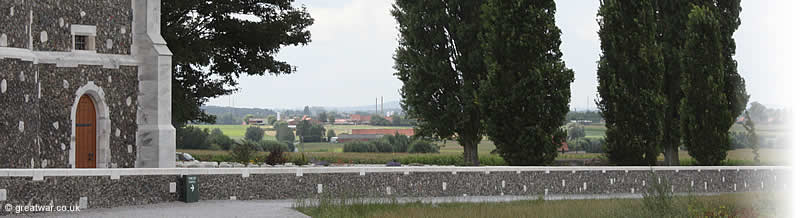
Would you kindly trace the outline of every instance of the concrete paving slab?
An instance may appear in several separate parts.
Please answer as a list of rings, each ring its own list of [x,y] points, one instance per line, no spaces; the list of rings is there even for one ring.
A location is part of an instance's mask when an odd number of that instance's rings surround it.
[[[291,200],[262,200],[242,201],[220,200],[213,200],[211,201],[202,201],[194,203],[175,202],[112,208],[99,208],[85,209],[78,212],[58,212],[21,215],[23,216],[42,217],[118,217],[123,218],[128,217],[132,218],[153,217],[258,217],[270,217],[305,218],[309,217],[291,208],[295,201]]]

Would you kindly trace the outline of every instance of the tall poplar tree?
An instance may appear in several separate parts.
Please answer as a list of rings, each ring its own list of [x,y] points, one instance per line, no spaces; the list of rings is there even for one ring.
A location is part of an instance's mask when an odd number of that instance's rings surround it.
[[[560,36],[561,32],[555,22],[556,3],[551,0],[489,0],[483,8],[483,22],[484,32],[481,37],[488,69],[488,78],[481,84],[480,101],[484,110],[488,135],[497,147],[497,151],[510,165],[541,165],[551,163],[557,155],[557,149],[565,137],[564,131],[560,129],[564,117],[569,110],[570,84],[574,79],[574,72],[566,67],[559,47],[561,43]]]
[[[606,121],[606,155],[612,163],[619,165],[655,165],[660,148],[666,99],[663,90],[664,70],[663,59],[657,37],[657,26],[654,0],[601,0],[601,5],[598,13],[599,17],[601,48],[601,57],[598,63],[598,92],[601,98],[597,103],[602,115]]]
[[[691,7],[692,0],[657,0],[658,40],[662,47],[662,51],[664,63],[664,69],[663,88],[666,99],[665,110],[663,125],[663,139],[661,145],[663,147],[664,159],[666,165],[679,165],[678,149],[681,140],[680,123],[680,104],[683,97],[683,93],[680,86],[681,82],[681,75],[684,70],[684,64],[682,60],[684,46],[686,38],[686,24]]]
[[[738,62],[732,57],[735,55],[736,45],[733,35],[741,23],[740,15],[741,9],[741,0],[718,0],[714,1],[708,0],[704,0],[716,3],[716,10],[715,15],[719,21],[720,27],[721,40],[723,64],[724,80],[725,85],[723,91],[725,95],[727,107],[731,112],[727,118],[728,123],[728,127],[732,126],[745,109],[749,100],[749,96],[747,93],[744,79],[740,75],[737,70]]]
[[[483,136],[484,131],[480,109],[477,98],[480,81],[486,78],[486,70],[478,34],[481,29],[480,13],[484,1],[438,0],[423,1],[413,0],[397,0],[391,12],[398,22],[400,35],[399,46],[394,55],[396,75],[403,83],[400,93],[402,98],[401,105],[410,118],[418,119],[416,134],[438,138],[455,138],[464,147],[464,161],[470,165],[479,165],[477,146]]]
[[[687,69],[682,75],[682,90],[685,95],[681,105],[681,129],[690,155],[701,165],[716,165],[726,158],[729,147],[728,130],[731,125],[729,121],[733,111],[729,104],[727,95],[725,94],[726,84],[726,60],[723,48],[723,37],[721,33],[721,24],[712,10],[707,6],[694,6],[688,17],[687,30],[687,40],[685,46],[685,61]]]
[[[728,0],[724,1],[708,0],[658,0],[659,41],[661,42],[665,66],[664,89],[667,99],[667,104],[663,129],[664,133],[663,142],[665,161],[667,165],[678,165],[678,147],[681,141],[680,124],[680,105],[684,95],[680,87],[682,73],[687,70],[684,61],[684,47],[686,40],[688,15],[695,5],[702,5],[714,12],[714,17],[719,21],[722,47],[723,63],[725,75],[725,85],[724,92],[726,96],[728,106],[733,112],[729,120],[732,126],[739,114],[745,107],[749,97],[746,93],[744,80],[739,75],[736,68],[737,63],[733,58],[735,51],[735,42],[732,37],[740,23],[739,14],[741,10],[740,0]]]

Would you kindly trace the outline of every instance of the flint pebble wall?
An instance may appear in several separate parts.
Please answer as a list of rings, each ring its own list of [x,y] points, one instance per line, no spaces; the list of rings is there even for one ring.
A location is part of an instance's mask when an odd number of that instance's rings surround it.
[[[256,200],[305,198],[321,196],[378,197],[513,196],[543,196],[557,194],[640,194],[655,183],[668,183],[674,193],[712,193],[782,191],[788,188],[786,182],[791,171],[785,167],[549,167],[293,167],[277,167],[273,168],[210,168],[128,169],[0,169],[0,204],[25,205],[33,204],[46,205],[77,205],[83,197],[85,207],[112,207],[176,201],[181,199],[181,175],[197,175],[201,200]]]

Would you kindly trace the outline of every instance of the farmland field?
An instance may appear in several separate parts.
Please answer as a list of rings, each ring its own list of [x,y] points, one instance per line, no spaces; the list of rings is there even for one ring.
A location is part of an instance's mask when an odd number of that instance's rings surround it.
[[[755,125],[756,133],[761,136],[783,136],[788,134],[790,126],[786,125],[775,124],[773,125]],[[601,138],[605,136],[606,127],[602,124],[592,124],[584,126],[584,130],[587,138]],[[734,124],[730,129],[731,132],[745,132],[744,127],[740,124]]]
[[[250,127],[247,125],[192,125],[192,126],[203,129],[209,129],[209,131],[214,130],[212,129],[218,128],[226,135],[234,140],[238,140],[243,139],[247,128]],[[266,131],[264,137],[265,140],[275,140],[274,131]],[[258,126],[264,129],[268,128],[270,126]],[[271,135],[268,133],[272,132]]]
[[[384,153],[343,153],[343,143],[336,144],[324,142],[316,143],[303,143],[305,152],[323,156],[334,156],[346,159],[363,158],[373,160],[389,160],[393,157],[408,155],[403,153],[388,154]],[[760,152],[760,160],[767,165],[783,165],[788,164],[789,159],[786,155],[786,149],[762,148]],[[754,165],[752,149],[737,149],[729,151],[725,165]],[[225,134],[234,139],[243,139],[247,125],[195,125],[196,127],[209,129],[220,128]],[[403,129],[412,127],[392,127],[361,125],[326,125],[326,129],[333,129],[338,135],[342,133],[349,133],[354,129]],[[440,146],[440,154],[416,154],[419,155],[460,155],[464,149],[454,140],[435,142]],[[787,134],[788,126],[776,125],[757,126],[760,135],[772,135],[779,136]],[[587,138],[600,138],[604,137],[605,126],[600,123],[584,126]],[[556,159],[606,159],[602,154],[591,154],[568,152],[560,155]],[[496,145],[485,137],[478,145],[479,155],[489,155]],[[683,165],[691,165],[692,161],[687,151],[680,151],[679,156]],[[204,153],[227,154],[227,151],[182,150],[192,154]],[[267,130],[270,126],[260,126],[266,130],[265,140],[275,140],[275,130]],[[740,124],[732,126],[731,131],[744,131]],[[659,156],[658,160],[663,160],[663,156]]]

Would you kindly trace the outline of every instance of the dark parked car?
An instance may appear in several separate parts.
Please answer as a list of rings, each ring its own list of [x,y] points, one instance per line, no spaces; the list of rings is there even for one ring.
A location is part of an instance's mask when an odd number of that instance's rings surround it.
[[[190,155],[191,154],[180,152],[176,152],[176,161],[187,162],[198,162],[195,158]]]

